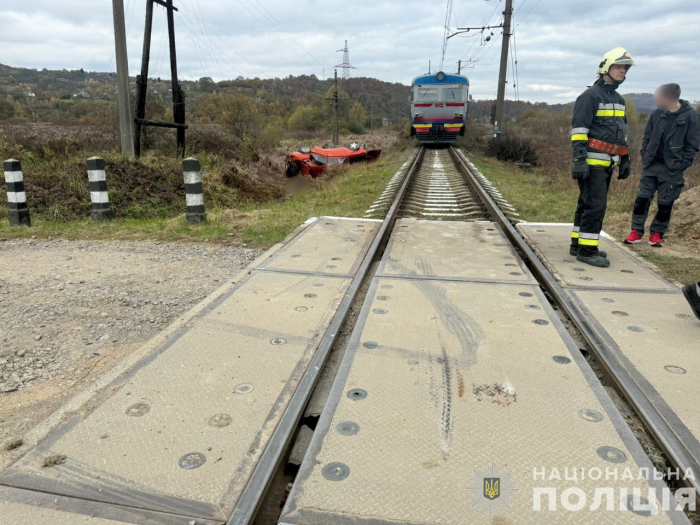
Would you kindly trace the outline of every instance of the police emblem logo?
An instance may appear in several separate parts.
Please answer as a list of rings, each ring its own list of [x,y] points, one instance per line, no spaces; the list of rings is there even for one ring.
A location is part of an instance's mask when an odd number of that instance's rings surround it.
[[[500,478],[485,477],[483,480],[483,496],[489,499],[493,500],[500,497]]]
[[[511,508],[510,497],[517,489],[512,483],[510,477],[510,470],[499,471],[492,462],[484,471],[474,470],[473,473],[474,478],[472,483],[467,489],[474,497],[473,508],[481,507],[485,507],[492,515],[501,508]]]

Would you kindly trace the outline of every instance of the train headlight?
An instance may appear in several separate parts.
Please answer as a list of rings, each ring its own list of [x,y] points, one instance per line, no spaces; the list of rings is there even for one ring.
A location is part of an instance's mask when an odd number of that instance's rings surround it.
[[[441,82],[445,80],[446,79],[446,75],[444,72],[440,71],[441,72],[438,72],[436,76],[437,80]]]
[[[416,112],[414,115],[415,118],[420,118],[424,117],[425,113],[426,112]]]
[[[454,114],[455,118],[462,118],[464,115],[464,113],[462,112],[455,112]]]

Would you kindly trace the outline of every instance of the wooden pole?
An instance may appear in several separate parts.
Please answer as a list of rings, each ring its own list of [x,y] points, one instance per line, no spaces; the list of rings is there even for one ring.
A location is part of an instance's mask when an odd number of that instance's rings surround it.
[[[134,144],[135,148],[135,155],[138,159],[141,154],[141,139],[143,123],[145,116],[146,103],[151,41],[153,14],[153,0],[147,0],[142,59],[141,69],[141,73],[137,80],[138,89],[136,115],[136,127]]]
[[[179,124],[185,124],[185,97],[179,85],[177,67],[177,61],[175,37],[173,0],[166,0],[167,19],[169,36],[169,41],[172,91],[174,123]],[[185,150],[185,127],[178,127],[176,132],[177,134],[177,143],[178,155],[184,156]]]

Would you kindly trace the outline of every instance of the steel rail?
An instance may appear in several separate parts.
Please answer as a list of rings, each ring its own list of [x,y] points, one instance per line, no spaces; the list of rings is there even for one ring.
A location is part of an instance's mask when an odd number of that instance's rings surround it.
[[[420,166],[426,148],[421,147],[403,181],[385,218],[346,293],[307,369],[271,437],[229,520],[226,525],[247,525],[253,522],[268,488],[286,450],[289,445],[330,351],[334,344],[342,326],[363,282],[368,275],[372,263],[382,247],[386,244],[398,214],[399,206],[414,175]]]
[[[573,323],[622,391],[652,434],[659,445],[677,467],[694,475],[686,480],[700,493],[700,465],[669,422],[674,420],[682,426],[676,415],[669,407],[662,413],[649,398],[634,378],[614,354],[612,350],[595,329],[590,320],[571,299],[546,267],[476,178],[466,163],[462,155],[450,146],[450,151],[455,161],[462,169],[469,183],[487,208],[493,219],[501,226],[512,243],[522,254],[536,278],[554,299],[560,308]],[[689,430],[683,426],[681,433],[690,434]]]

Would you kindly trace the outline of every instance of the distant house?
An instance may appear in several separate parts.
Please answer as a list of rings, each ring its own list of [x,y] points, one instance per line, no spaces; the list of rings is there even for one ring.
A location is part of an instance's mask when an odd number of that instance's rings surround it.
[[[73,98],[90,98],[90,94],[84,91],[80,91],[80,92],[73,94]]]
[[[382,125],[385,126],[389,126],[390,124],[390,119],[385,117],[386,118],[382,118]]]
[[[31,92],[28,92],[26,96],[31,99],[35,98],[36,97],[35,93]]]

